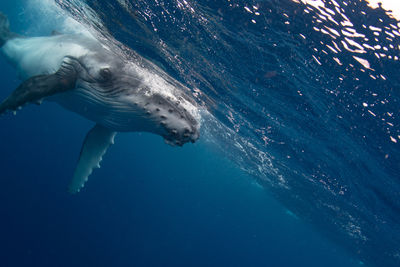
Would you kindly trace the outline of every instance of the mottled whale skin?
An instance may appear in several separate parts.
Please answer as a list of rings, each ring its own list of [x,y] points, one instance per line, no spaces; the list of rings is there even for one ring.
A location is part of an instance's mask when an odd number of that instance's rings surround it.
[[[149,132],[162,136],[168,144],[180,146],[188,142],[195,142],[199,137],[199,125],[196,106],[184,92],[186,88],[141,57],[139,62],[128,61],[122,54],[112,50],[107,46],[90,36],[82,34],[55,34],[44,37],[21,37],[9,31],[9,24],[7,18],[0,12],[0,42],[1,52],[6,58],[17,70],[23,82],[9,97],[0,104],[0,114],[10,111],[15,112],[23,106],[30,103],[40,104],[44,100],[55,101],[65,108],[78,114],[96,123],[86,136],[72,181],[69,187],[71,193],[79,192],[84,185],[94,168],[98,167],[101,160],[107,149],[113,142],[116,132]]]

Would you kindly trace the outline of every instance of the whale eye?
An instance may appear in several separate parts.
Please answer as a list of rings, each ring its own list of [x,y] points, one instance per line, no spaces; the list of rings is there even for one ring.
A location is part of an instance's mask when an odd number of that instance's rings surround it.
[[[110,80],[112,75],[110,69],[108,68],[103,68],[101,69],[100,69],[99,73],[102,78],[106,81]]]

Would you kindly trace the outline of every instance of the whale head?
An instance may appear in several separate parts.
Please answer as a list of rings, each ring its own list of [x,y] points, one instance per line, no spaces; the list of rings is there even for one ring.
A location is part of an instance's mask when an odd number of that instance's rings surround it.
[[[162,136],[167,144],[175,146],[181,146],[186,143],[190,142],[194,143],[199,137],[199,124],[194,103],[184,92],[186,88],[179,83],[146,68],[140,67],[129,62],[125,62],[114,57],[97,57],[92,55],[88,57],[77,59],[79,69],[75,89],[65,93],[61,96],[57,97],[57,101],[65,107],[85,117],[114,131],[123,132],[148,132]]]

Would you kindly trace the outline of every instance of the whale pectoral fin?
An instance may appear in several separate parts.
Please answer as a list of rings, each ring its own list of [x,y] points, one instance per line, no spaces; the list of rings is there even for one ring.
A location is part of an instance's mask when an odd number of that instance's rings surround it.
[[[15,111],[24,105],[30,103],[40,103],[43,98],[75,88],[74,87],[77,79],[77,73],[75,69],[72,65],[65,63],[64,62],[60,69],[56,73],[48,75],[40,75],[32,77],[23,82],[18,88],[13,91],[11,95],[0,104],[0,115],[9,110]]]
[[[83,145],[81,151],[79,160],[72,180],[69,186],[68,191],[71,193],[75,193],[79,192],[84,185],[94,168],[100,168],[99,162],[100,163],[109,146],[114,143],[114,138],[116,133],[98,124],[96,124],[88,133],[86,137]]]

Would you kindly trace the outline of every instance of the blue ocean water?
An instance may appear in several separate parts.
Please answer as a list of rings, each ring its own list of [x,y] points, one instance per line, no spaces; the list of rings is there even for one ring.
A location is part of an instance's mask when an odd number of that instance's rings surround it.
[[[9,16],[13,31],[27,36],[46,35],[55,29],[62,32],[74,30],[65,17],[70,15],[106,42],[131,49],[155,63],[173,77],[189,87],[198,103],[211,114],[203,117],[201,139],[195,144],[177,148],[166,146],[161,138],[145,134],[120,134],[106,156],[101,168],[92,175],[85,190],[77,195],[69,195],[66,191],[84,136],[93,124],[51,103],[27,107],[15,116],[1,117],[2,174],[1,179],[1,266],[360,266],[398,266],[400,262],[399,144],[400,140],[399,117],[399,23],[383,10],[370,8],[365,1],[312,1],[307,5],[298,1],[179,1],[63,1],[20,1],[0,4],[0,10]],[[20,82],[11,67],[3,60],[0,95],[3,100]]]

